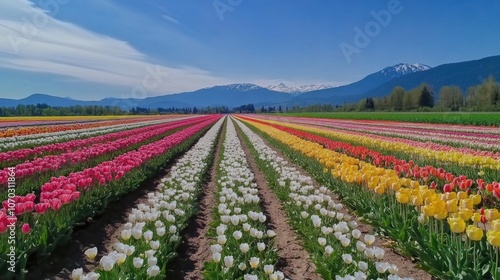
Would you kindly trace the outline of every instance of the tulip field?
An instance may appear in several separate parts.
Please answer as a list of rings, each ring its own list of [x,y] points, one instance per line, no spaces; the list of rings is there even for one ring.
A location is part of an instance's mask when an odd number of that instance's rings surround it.
[[[0,279],[357,279],[500,279],[500,127],[373,120],[359,120],[240,114],[236,115],[190,115],[0,119]],[[106,235],[83,234],[94,226],[105,229]],[[60,263],[58,256],[70,254],[74,259]],[[146,189],[130,206],[124,202]],[[118,214],[109,209],[121,209]]]

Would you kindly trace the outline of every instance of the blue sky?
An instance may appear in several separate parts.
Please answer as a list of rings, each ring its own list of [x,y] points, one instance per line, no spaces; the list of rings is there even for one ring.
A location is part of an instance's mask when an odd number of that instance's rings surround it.
[[[180,1],[166,0],[52,0],[40,1],[18,0],[1,0],[0,5],[0,98],[22,98],[36,92],[85,100],[96,100],[108,97],[133,97],[138,98],[193,90],[220,84],[246,82],[265,86],[282,82],[291,86],[318,84],[340,85],[356,81],[371,73],[400,62],[421,63],[433,66],[446,63],[476,59],[500,54],[500,16],[500,1],[455,1],[407,0],[353,1],[323,0],[319,1],[209,0],[204,1],[184,0]]]

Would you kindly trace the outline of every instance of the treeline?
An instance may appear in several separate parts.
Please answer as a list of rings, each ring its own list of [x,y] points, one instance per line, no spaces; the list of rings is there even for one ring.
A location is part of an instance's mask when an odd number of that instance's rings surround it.
[[[36,105],[18,105],[14,107],[0,107],[0,117],[21,116],[90,116],[113,115],[147,115],[170,114],[224,114],[232,112],[228,107],[223,106],[199,108],[195,107],[187,108],[179,108],[175,107],[167,108],[160,108],[152,109],[148,108],[134,107],[129,110],[124,110],[117,106],[80,106],[80,105],[64,107],[54,106],[50,106],[46,104],[38,104]]]
[[[394,88],[390,94],[383,97],[371,97],[365,98],[356,103],[345,103],[341,106],[328,104],[324,105],[314,105],[302,107],[295,107],[291,108],[290,112],[321,112],[350,111],[500,111],[500,86],[493,77],[489,77],[480,84],[475,86],[469,87],[465,93],[457,86],[444,86],[439,89],[436,100],[435,93],[431,85],[424,83],[417,87],[407,91],[403,88],[398,86]]]
[[[78,106],[80,105],[66,107],[50,106],[46,104],[38,104],[34,105],[18,105],[14,107],[0,107],[0,116],[4,117],[7,116],[88,116],[111,115],[122,115],[127,114],[130,112],[122,110],[120,107],[114,106],[115,107],[105,106]]]
[[[208,107],[199,108],[195,107],[186,107],[182,108],[174,107],[165,108],[159,107],[155,109],[137,107],[133,107],[130,111],[130,114],[136,115],[140,115],[151,114],[151,115],[158,114],[223,114],[231,112],[228,107],[224,106],[218,106],[212,107],[208,106]]]

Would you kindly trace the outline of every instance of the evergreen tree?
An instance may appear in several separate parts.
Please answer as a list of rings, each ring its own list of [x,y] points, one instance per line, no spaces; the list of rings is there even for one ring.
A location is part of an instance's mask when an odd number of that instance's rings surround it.
[[[433,92],[428,89],[427,86],[424,86],[421,93],[419,102],[419,106],[422,107],[428,107],[432,108],[434,105],[434,96]]]
[[[369,97],[370,98],[366,98],[365,110],[374,110],[375,108],[374,102],[373,98]]]

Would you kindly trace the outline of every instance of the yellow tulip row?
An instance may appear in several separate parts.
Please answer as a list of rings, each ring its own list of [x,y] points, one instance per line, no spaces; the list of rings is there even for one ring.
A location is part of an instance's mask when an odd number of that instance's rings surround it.
[[[452,150],[448,151],[438,151],[420,147],[416,147],[409,144],[398,142],[391,142],[380,139],[375,139],[370,137],[353,134],[348,132],[344,133],[303,125],[282,122],[271,120],[265,120],[266,122],[313,133],[318,133],[348,142],[358,143],[366,147],[376,147],[395,152],[399,152],[414,155],[431,160],[436,160],[442,162],[448,162],[466,166],[476,166],[482,168],[487,168],[500,170],[500,160],[495,159],[487,156],[483,156],[467,154]]]
[[[465,192],[435,193],[437,191],[408,178],[400,178],[394,170],[381,168],[361,160],[327,149],[316,143],[302,139],[272,127],[251,121],[242,120],[249,123],[272,138],[305,155],[315,159],[321,163],[325,172],[329,172],[335,178],[344,182],[360,184],[380,195],[384,194],[395,196],[395,201],[400,204],[411,204],[419,211],[424,219],[433,218],[441,221],[446,219],[452,231],[456,233],[466,233],[469,238],[474,241],[481,240],[484,234],[483,230],[475,225],[483,222],[490,221],[491,226],[487,233],[487,239],[490,244],[496,247],[500,247],[500,212],[496,209],[486,209],[482,215],[475,207],[481,203],[481,195],[469,195]]]

